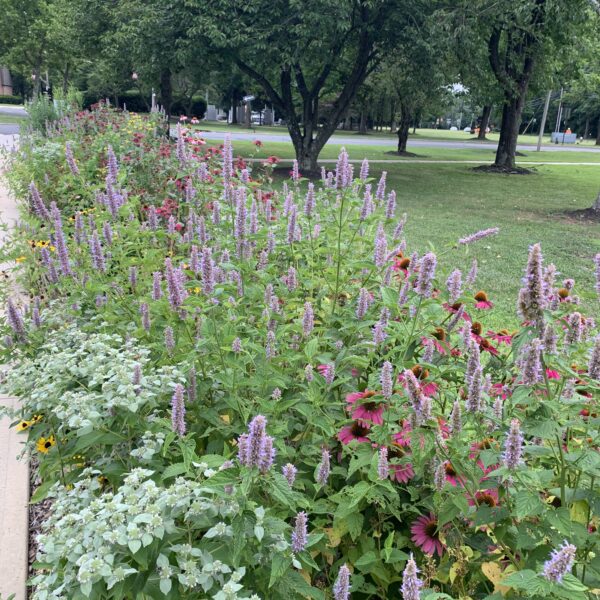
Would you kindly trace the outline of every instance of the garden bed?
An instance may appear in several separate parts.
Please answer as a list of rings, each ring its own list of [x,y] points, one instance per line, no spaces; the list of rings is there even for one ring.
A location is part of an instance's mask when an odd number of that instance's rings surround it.
[[[210,148],[200,136],[182,130],[175,145],[164,137],[161,116],[116,112],[101,105],[51,125],[46,135],[22,139],[22,153],[11,158],[10,181],[21,200],[22,220],[2,258],[17,261],[20,282],[32,299],[24,305],[9,298],[3,356],[13,367],[5,387],[23,400],[14,422],[29,430],[29,451],[40,461],[33,503],[42,502],[32,598],[293,598],[472,598],[531,597],[583,599],[600,586],[598,521],[600,341],[595,320],[580,313],[580,296],[592,297],[599,290],[579,289],[571,279],[560,280],[533,239],[518,306],[522,326],[513,332],[485,327],[494,302],[477,285],[477,242],[498,232],[489,229],[420,255],[413,251],[385,177],[373,181],[366,162],[356,174],[343,151],[334,170],[304,190],[295,167],[283,185],[272,183],[273,160],[248,164],[239,157],[234,163],[231,144]]]

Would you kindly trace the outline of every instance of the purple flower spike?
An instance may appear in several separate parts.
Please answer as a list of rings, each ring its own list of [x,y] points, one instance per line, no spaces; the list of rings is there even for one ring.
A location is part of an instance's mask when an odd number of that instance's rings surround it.
[[[482,239],[495,235],[499,232],[499,227],[494,227],[483,230],[477,232],[469,235],[463,238],[459,239],[458,243],[461,245],[468,245],[476,242]]]
[[[311,333],[314,327],[314,313],[312,305],[309,301],[304,304],[303,323],[303,333],[304,337],[308,337]]]
[[[423,256],[420,262],[416,290],[418,294],[426,298],[431,296],[437,263],[437,259],[435,253],[429,252]]]
[[[7,311],[6,313],[7,321],[14,333],[20,341],[25,341],[26,337],[24,321],[20,311],[16,307],[11,298],[8,298],[7,303]]]
[[[385,361],[381,370],[380,380],[382,389],[382,394],[384,398],[388,399],[392,396],[393,392],[393,367],[390,361]]]
[[[385,231],[383,225],[380,223],[378,227],[376,236],[374,244],[374,262],[376,267],[380,268],[384,266],[386,262],[386,258],[388,253],[387,248],[387,241]]]
[[[506,438],[504,447],[503,462],[507,469],[512,470],[516,469],[518,465],[522,463],[523,443],[523,436],[520,429],[520,423],[517,419],[513,419],[511,422],[509,431]]]
[[[172,408],[172,427],[174,432],[181,436],[185,435],[186,430],[185,417],[184,386],[181,384],[176,384],[171,404]]]
[[[592,350],[588,367],[588,373],[589,377],[596,380],[600,380],[600,334],[595,339],[594,346]]]
[[[32,181],[29,186],[29,188],[31,199],[31,205],[33,210],[38,217],[45,221],[50,221],[51,217],[36,187],[34,182]]]
[[[369,172],[369,163],[367,158],[364,158],[362,162],[359,176],[360,180],[364,182],[368,178]]]
[[[282,473],[287,481],[290,487],[293,487],[297,473],[297,469],[292,463],[288,463],[282,467]]]
[[[69,168],[71,172],[74,176],[79,176],[79,170],[74,158],[70,140],[65,143],[65,157]]]
[[[378,479],[382,480],[386,480],[389,475],[388,448],[384,446],[380,448],[378,455],[378,462],[377,467]]]
[[[543,576],[548,580],[557,583],[561,583],[564,576],[571,572],[575,560],[575,556],[577,549],[574,545],[570,544],[565,540],[562,546],[552,551],[550,558],[544,563]]]
[[[238,458],[241,464],[248,467],[258,467],[262,473],[266,473],[272,467],[275,455],[275,450],[273,446],[273,438],[266,434],[266,425],[267,421],[265,417],[261,415],[257,415],[249,424],[247,434],[242,434],[238,440]]]
[[[330,458],[331,460],[330,452],[325,448],[322,449],[321,461],[318,467],[317,474],[317,483],[322,486],[326,485],[328,481],[330,474]]]
[[[403,600],[420,600],[421,590],[424,584],[418,577],[418,569],[412,554],[411,554],[403,573],[403,577],[401,589],[402,597]]]
[[[543,312],[546,307],[547,303],[544,293],[543,268],[543,261],[540,243],[531,246],[528,261],[523,280],[523,286],[520,291],[518,305],[519,313],[524,320],[536,325],[541,326],[543,322]]]
[[[333,594],[334,600],[350,600],[350,591],[351,587],[350,582],[350,572],[347,566],[343,564],[339,571],[333,587]]]
[[[446,283],[448,291],[449,297],[449,303],[452,304],[456,302],[461,295],[462,291],[462,275],[461,270],[455,269],[448,278]]]
[[[296,517],[294,529],[291,538],[291,544],[292,552],[298,553],[304,550],[308,542],[308,533],[307,529],[308,519],[305,512],[299,512]]]

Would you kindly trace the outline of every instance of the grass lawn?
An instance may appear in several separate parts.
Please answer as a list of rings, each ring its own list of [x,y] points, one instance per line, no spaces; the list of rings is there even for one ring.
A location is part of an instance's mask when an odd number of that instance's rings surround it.
[[[409,157],[400,157],[393,152],[393,148],[389,146],[357,145],[348,145],[347,149],[352,159],[361,159],[365,157],[375,160],[399,160],[409,162],[415,159],[420,160],[445,160],[493,162],[495,151],[490,148],[458,149],[438,147],[424,148],[412,148],[416,155],[414,159]],[[540,152],[532,151],[523,153],[516,161],[551,162],[589,162],[600,163],[600,152],[584,152],[554,151]],[[282,159],[293,159],[295,155],[291,143],[265,141],[258,153],[252,141],[242,141],[234,140],[233,145],[236,152],[244,156],[253,156],[260,158],[274,155]],[[321,153],[320,159],[336,159],[342,146],[337,144],[328,144]],[[207,140],[207,144],[220,144],[215,140]],[[251,139],[261,139],[259,134]]]
[[[475,172],[470,165],[411,163],[411,159],[404,159],[401,164],[372,164],[371,173],[377,179],[382,169],[387,171],[388,189],[396,189],[399,213],[408,212],[406,232],[409,251],[425,251],[432,245],[438,253],[450,253],[452,257],[442,260],[444,265],[468,270],[473,255],[480,261],[479,288],[485,289],[496,306],[495,310],[484,316],[486,325],[497,328],[517,325],[515,309],[518,290],[531,243],[541,242],[547,264],[554,261],[563,278],[571,277],[576,280],[576,292],[589,307],[597,302],[594,292],[593,256],[600,251],[600,223],[581,222],[566,212],[589,207],[600,190],[600,170],[594,166],[538,166],[534,175],[510,176]],[[500,227],[500,235],[480,241],[469,250],[451,248],[459,238],[475,231],[494,226]],[[477,159],[485,151],[441,149],[439,155],[432,149],[427,149],[427,155],[447,159]],[[265,143],[258,156],[265,157],[271,154],[289,158],[293,156],[290,144]],[[390,158],[383,149],[371,146],[350,147],[351,157]],[[234,141],[235,154],[256,154],[254,146],[249,142]],[[575,162],[576,156],[585,161],[598,160],[600,156],[569,153],[564,159]],[[340,147],[325,148],[322,158],[335,158]],[[541,159],[559,159],[558,153],[545,152]],[[448,273],[439,273],[440,281],[444,281]],[[537,153],[530,153],[526,160],[534,158]],[[490,150],[489,157],[490,163],[494,155]]]
[[[21,117],[13,115],[9,115],[0,113],[0,124],[19,124],[23,122],[26,117]]]

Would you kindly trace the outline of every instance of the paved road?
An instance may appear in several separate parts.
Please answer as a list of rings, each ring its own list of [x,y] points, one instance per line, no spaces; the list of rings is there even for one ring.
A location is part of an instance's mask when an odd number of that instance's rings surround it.
[[[4,114],[14,116],[26,116],[27,114],[25,110],[22,106],[14,105],[1,105],[1,96],[0,99],[0,114]]]
[[[438,140],[422,140],[409,138],[408,147],[437,147],[453,149],[482,149],[493,150],[497,147],[497,143]],[[327,145],[342,145],[346,146],[359,145],[396,147],[398,143],[394,139],[378,137],[365,137],[361,136],[349,137],[336,135],[328,140]],[[264,142],[290,142],[289,135],[285,134],[262,133],[258,130],[252,133],[229,133],[232,140],[239,140],[258,139]],[[600,148],[584,147],[577,145],[543,145],[543,151],[570,151],[600,153]],[[208,140],[223,140],[227,132],[202,132],[201,136]],[[536,145],[520,144],[517,150],[524,151],[536,151]]]

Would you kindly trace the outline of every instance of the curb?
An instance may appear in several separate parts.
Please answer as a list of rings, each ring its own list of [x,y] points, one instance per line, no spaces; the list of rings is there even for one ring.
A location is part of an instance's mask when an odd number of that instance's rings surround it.
[[[26,434],[18,434],[15,428],[10,428],[11,418],[0,418],[0,599],[5,600],[11,597],[15,600],[26,600],[27,593],[29,539],[28,505],[29,501],[29,462],[25,459],[17,459],[27,438]],[[0,179],[0,210],[2,221],[11,227],[19,215],[14,202],[9,196]],[[11,397],[0,396],[0,405],[16,407],[19,400]],[[5,136],[0,136],[0,145],[10,145],[12,141]],[[0,234],[0,243],[4,240]]]

